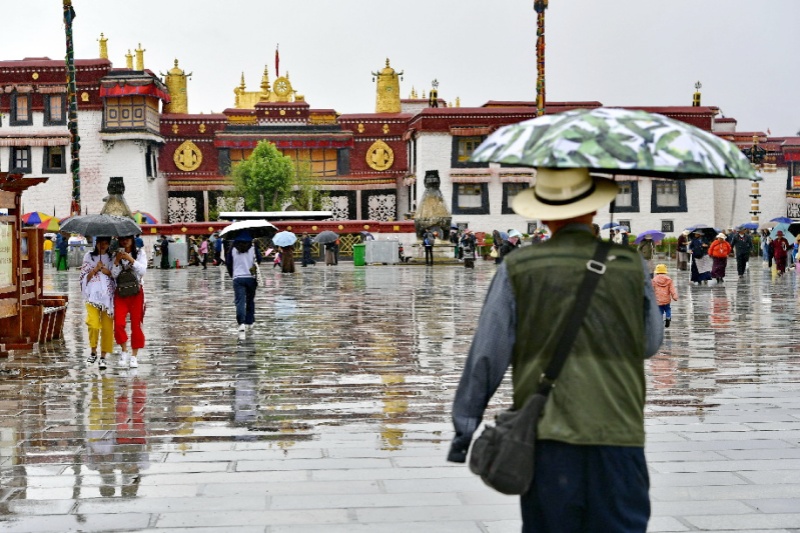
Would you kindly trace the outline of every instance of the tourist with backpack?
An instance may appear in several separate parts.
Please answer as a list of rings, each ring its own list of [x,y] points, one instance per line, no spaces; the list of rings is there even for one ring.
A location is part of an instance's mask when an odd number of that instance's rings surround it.
[[[243,335],[249,330],[253,329],[255,318],[255,294],[258,283],[257,266],[263,259],[258,249],[253,243],[253,238],[247,230],[239,232],[234,239],[233,243],[226,257],[226,267],[233,281],[234,299],[236,310],[236,317],[239,335]]]
[[[138,367],[138,351],[145,346],[145,339],[142,329],[144,314],[144,293],[142,285],[142,280],[147,268],[147,257],[144,249],[135,247],[133,235],[118,237],[119,248],[115,254],[112,270],[112,275],[116,282],[116,291],[114,301],[114,333],[116,342],[122,347],[119,362],[120,367]],[[128,337],[126,330],[126,322],[129,314],[131,324],[130,347],[129,352]]]

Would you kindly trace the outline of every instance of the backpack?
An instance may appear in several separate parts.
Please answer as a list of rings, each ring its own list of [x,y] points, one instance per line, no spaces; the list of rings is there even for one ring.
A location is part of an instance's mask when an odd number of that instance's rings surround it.
[[[141,287],[137,276],[130,267],[123,267],[123,269],[117,277],[116,281],[117,287],[116,291],[118,295],[123,297],[134,296],[139,294]]]

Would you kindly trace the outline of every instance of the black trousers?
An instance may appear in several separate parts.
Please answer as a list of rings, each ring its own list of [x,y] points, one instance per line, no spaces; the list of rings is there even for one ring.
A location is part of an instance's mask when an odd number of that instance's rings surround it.
[[[425,246],[425,261],[426,265],[428,264],[432,265],[434,264],[433,257],[433,250],[432,246]]]
[[[737,268],[737,272],[739,276],[744,275],[749,258],[749,254],[738,254],[736,256]]]

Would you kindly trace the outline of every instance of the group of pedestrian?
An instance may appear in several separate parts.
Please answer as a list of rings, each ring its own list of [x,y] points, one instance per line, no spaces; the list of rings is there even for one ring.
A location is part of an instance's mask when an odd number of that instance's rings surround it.
[[[147,269],[147,258],[144,248],[136,247],[134,235],[117,236],[118,247],[114,254],[110,252],[112,236],[96,236],[93,250],[85,254],[81,267],[80,282],[85,302],[90,351],[87,362],[91,364],[97,362],[100,370],[107,368],[107,357],[113,350],[114,342],[120,346],[119,366],[134,368],[138,366],[138,351],[145,346],[145,338],[142,328],[145,309],[144,291],[142,281]],[[125,329],[130,318],[130,337]],[[98,341],[100,348],[98,363]]]

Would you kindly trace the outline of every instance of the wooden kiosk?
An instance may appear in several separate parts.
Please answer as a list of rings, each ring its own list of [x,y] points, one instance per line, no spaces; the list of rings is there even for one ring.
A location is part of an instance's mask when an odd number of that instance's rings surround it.
[[[22,191],[45,181],[49,178],[24,178],[22,174],[0,173],[0,356],[7,356],[10,351],[31,349],[37,344],[61,338],[68,299],[66,295],[44,295],[42,291],[43,281],[43,238],[44,230],[36,228],[22,228],[20,207]]]

